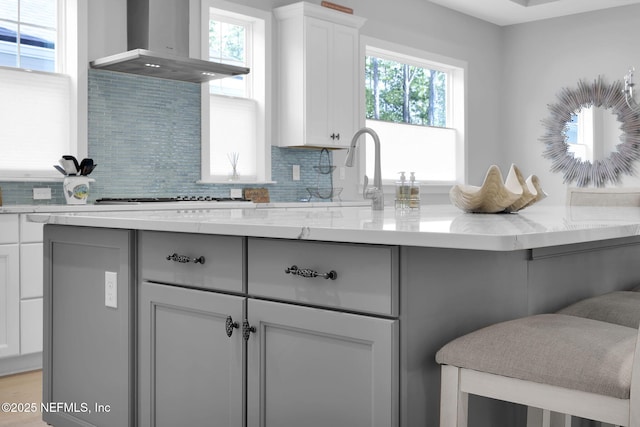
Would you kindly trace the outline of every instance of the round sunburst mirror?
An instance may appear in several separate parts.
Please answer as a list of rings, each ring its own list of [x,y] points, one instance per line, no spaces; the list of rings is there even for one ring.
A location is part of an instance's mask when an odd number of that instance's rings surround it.
[[[563,88],[558,94],[556,103],[548,105],[550,115],[542,121],[545,132],[540,139],[546,146],[542,156],[552,161],[551,172],[563,172],[564,183],[571,183],[575,181],[578,187],[594,186],[602,187],[609,183],[619,183],[622,174],[634,175],[634,162],[640,158],[640,113],[630,108],[625,99],[622,82],[618,81],[608,84],[599,76],[594,82],[579,81],[576,88]],[[581,128],[588,128],[592,134],[586,138],[593,142],[591,146],[575,140],[572,129],[580,120],[584,120],[585,112],[589,112],[590,122]],[[607,116],[612,117],[613,124],[607,124]],[[603,128],[610,129],[604,133]],[[612,134],[611,128],[615,128]]]

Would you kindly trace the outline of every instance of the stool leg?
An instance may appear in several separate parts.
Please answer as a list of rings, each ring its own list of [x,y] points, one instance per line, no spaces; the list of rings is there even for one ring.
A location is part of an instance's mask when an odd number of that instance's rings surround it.
[[[528,407],[527,414],[527,427],[571,427],[572,417],[568,415],[538,408],[532,407]],[[614,427],[612,426],[603,424],[602,427]]]
[[[550,427],[550,411],[539,408],[533,407],[527,407],[527,427]]]
[[[440,418],[440,427],[467,427],[468,401],[468,394],[460,391],[459,382],[459,368],[447,365],[442,365],[441,372],[441,395]]]
[[[569,415],[555,412],[551,412],[550,421],[550,426],[553,427],[571,427],[572,417]]]

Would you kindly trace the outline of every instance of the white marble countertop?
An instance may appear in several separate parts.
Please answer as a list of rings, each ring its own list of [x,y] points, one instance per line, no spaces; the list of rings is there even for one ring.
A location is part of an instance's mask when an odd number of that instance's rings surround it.
[[[388,207],[383,211],[375,212],[368,207],[339,207],[327,205],[303,208],[292,205],[287,208],[209,209],[191,209],[182,204],[180,210],[109,212],[83,212],[28,215],[31,221],[68,225],[232,235],[328,241],[432,247],[506,251],[544,247],[636,236],[640,234],[640,209],[625,207],[610,208],[547,206],[540,204],[515,214],[467,214],[450,205],[424,206],[418,211],[403,213]]]
[[[281,202],[263,203],[255,204],[251,202],[226,202],[206,201],[184,202],[162,202],[119,204],[85,204],[71,205],[67,204],[7,205],[0,205],[0,214],[45,213],[77,212],[120,211],[176,210],[179,209],[207,209],[254,208],[258,209],[269,208],[302,208],[356,206],[370,206],[370,201],[364,201],[324,202]]]
[[[129,211],[152,210],[174,210],[181,206],[194,209],[205,207],[209,209],[224,208],[253,207],[250,202],[237,203],[233,202],[180,202],[180,204],[171,202],[158,202],[156,203],[132,204],[87,204],[71,205],[65,204],[49,205],[45,204],[37,205],[6,205],[0,206],[0,214],[45,213],[86,212],[111,211]]]

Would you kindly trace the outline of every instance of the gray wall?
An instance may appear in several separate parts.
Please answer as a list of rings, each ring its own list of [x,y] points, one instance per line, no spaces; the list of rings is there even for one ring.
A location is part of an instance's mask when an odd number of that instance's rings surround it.
[[[579,79],[595,80],[601,74],[607,81],[622,80],[629,67],[635,64],[640,69],[640,5],[634,5],[554,19],[505,27],[503,36],[505,43],[504,84],[501,90],[503,101],[502,139],[506,160],[517,164],[525,174],[537,174],[550,197],[545,203],[562,204],[565,200],[567,187],[562,181],[562,175],[549,172],[550,161],[541,156],[544,145],[538,139],[542,134],[541,119],[549,114],[547,104],[557,102],[556,93],[563,87],[575,87]],[[622,186],[639,186],[640,182],[634,177],[624,177]]]

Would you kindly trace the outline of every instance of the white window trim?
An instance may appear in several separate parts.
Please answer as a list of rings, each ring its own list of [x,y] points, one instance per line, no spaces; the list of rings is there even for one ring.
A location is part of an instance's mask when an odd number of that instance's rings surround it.
[[[79,159],[88,157],[88,44],[89,36],[88,13],[88,0],[58,0],[67,2],[65,9],[65,44],[64,56],[66,56],[64,73],[69,75],[72,81],[71,112],[71,148]]]
[[[190,22],[190,56],[199,58],[208,59],[208,46],[204,46],[202,28],[208,25],[209,11],[211,7],[247,16],[252,16],[263,21],[265,41],[264,46],[257,43],[253,44],[254,55],[264,56],[264,61],[257,61],[252,64],[252,69],[265,76],[264,82],[259,82],[254,79],[252,95],[258,104],[258,109],[261,113],[256,124],[258,139],[256,146],[256,179],[250,181],[242,180],[241,183],[271,183],[271,168],[272,102],[272,81],[273,77],[272,68],[273,59],[272,30],[272,15],[270,11],[265,11],[223,0],[190,0],[191,11]],[[209,176],[210,166],[210,151],[208,142],[210,137],[209,118],[210,114],[209,97],[209,84],[203,84],[201,91],[201,179],[198,183],[207,184],[229,184],[230,182],[217,177]]]
[[[81,158],[87,157],[88,153],[87,137],[88,133],[88,6],[88,0],[58,0],[58,44],[61,48],[56,50],[57,64],[62,64],[62,67],[57,66],[57,73],[67,74],[71,80],[70,113],[70,153],[60,153],[60,155],[71,154]],[[14,173],[0,170],[0,181],[17,181],[21,182],[36,181],[61,181],[64,177],[51,166],[51,171],[20,171]],[[52,159],[52,165],[56,163],[58,159]]]
[[[453,73],[453,80],[449,86],[449,109],[455,108],[447,111],[447,127],[457,128],[456,137],[456,150],[458,154],[456,158],[456,182],[422,182],[423,191],[427,193],[444,193],[448,192],[452,184],[466,182],[468,166],[467,157],[468,157],[466,132],[467,124],[466,120],[467,98],[467,75],[468,63],[462,60],[437,54],[400,44],[367,36],[360,36],[361,61],[360,68],[360,107],[361,127],[365,125],[366,107],[365,78],[364,74],[366,57],[371,52],[384,55],[384,57],[422,67],[426,66],[443,71]],[[363,177],[366,152],[366,145],[360,145],[361,149],[359,154],[358,171],[358,176]],[[395,195],[395,180],[383,180],[383,189],[385,194]],[[422,58],[425,63],[413,61],[409,58]],[[359,184],[361,192],[363,183],[361,177]]]

